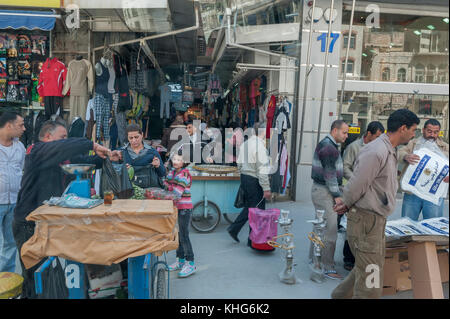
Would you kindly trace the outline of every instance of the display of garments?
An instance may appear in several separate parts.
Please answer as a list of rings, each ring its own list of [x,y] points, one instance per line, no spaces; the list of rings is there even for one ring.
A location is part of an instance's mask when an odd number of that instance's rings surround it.
[[[261,83],[261,81],[259,78],[255,78],[251,83],[250,86],[249,95],[250,99],[250,103],[252,107],[256,107],[256,97],[259,96],[260,96],[260,91],[259,91]]]
[[[264,102],[266,99],[267,80],[267,79],[265,75],[262,75],[261,78],[260,93],[261,91],[261,102]]]
[[[117,129],[118,136],[120,145],[121,146],[125,145],[127,143],[126,128],[127,125],[126,120],[126,116],[125,112],[123,112],[119,111],[119,105],[118,107],[119,99],[119,95],[114,93],[113,98],[114,102],[113,104]]]
[[[274,119],[274,117],[276,110],[276,98],[273,94],[270,98],[267,109],[266,117],[267,119],[266,134],[266,138],[269,139],[270,139],[270,129],[272,128],[272,124]]]
[[[87,96],[92,93],[94,85],[94,72],[91,63],[85,59],[81,60],[73,60],[68,63],[67,72],[66,81],[61,94],[66,95],[70,89],[70,96]]]
[[[8,81],[7,95],[6,97],[8,102],[18,102],[20,101],[19,90],[19,81],[17,80],[15,81]]]
[[[274,116],[275,120],[272,126],[277,129],[278,133],[279,134],[280,134],[284,131],[291,128],[291,126],[288,113],[284,106],[280,106],[277,110]]]
[[[108,93],[110,93],[112,94],[116,92],[115,84],[116,78],[116,73],[113,65],[109,65],[111,66],[108,66],[109,73],[108,88]]]
[[[160,91],[160,118],[169,118],[170,112],[170,107],[171,91],[170,87],[166,84],[163,85],[159,87]]]
[[[32,53],[38,55],[43,56],[47,55],[47,46],[48,38],[47,36],[37,35],[32,35],[31,38]]]
[[[249,128],[254,126],[255,120],[256,111],[255,109],[251,109],[248,114],[248,118],[247,123]]]
[[[95,122],[94,100],[94,99],[93,98],[89,100],[88,103],[86,114],[87,127],[86,130],[86,139],[87,137],[90,141],[92,138],[93,130]]]
[[[56,58],[47,58],[42,67],[41,71],[39,75],[38,92],[41,97],[53,96],[58,97],[63,97],[62,92],[64,84],[66,79],[67,73],[67,69],[65,65],[60,61]]]
[[[7,80],[5,79],[0,79],[0,102],[8,100],[7,99]]]
[[[98,70],[98,72],[96,72],[96,80],[95,89],[95,93],[103,95],[105,97],[107,97],[108,93],[108,82],[110,77],[108,68],[103,64],[103,63],[99,62],[96,65],[96,71]]]
[[[28,104],[30,100],[31,96],[30,88],[31,80],[24,79],[20,79],[22,80],[19,80],[19,101],[23,103]]]
[[[44,99],[45,116],[48,121],[53,114],[59,114],[61,109],[62,105],[63,98],[60,96],[45,96]]]
[[[89,96],[78,96],[70,95],[69,101],[70,105],[69,124],[75,117],[79,117],[86,121],[86,112],[89,99]]]
[[[131,98],[129,93],[130,89],[129,87],[128,76],[125,63],[120,56],[114,55],[115,66],[117,70],[116,74],[118,91],[119,95],[118,108],[116,114],[120,112],[125,112],[132,108],[132,103]],[[119,139],[120,137],[120,129],[119,131]]]
[[[110,103],[109,98],[104,96],[101,94],[96,94],[94,98],[94,108],[96,123],[96,136],[99,140],[101,136],[101,129],[103,129],[103,136],[104,140],[109,140],[109,131],[110,109]]]

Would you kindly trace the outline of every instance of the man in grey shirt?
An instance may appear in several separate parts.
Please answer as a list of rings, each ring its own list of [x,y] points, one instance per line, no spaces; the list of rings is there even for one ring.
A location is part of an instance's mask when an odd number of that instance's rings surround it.
[[[25,132],[24,120],[20,115],[10,112],[5,112],[0,117],[0,272],[15,272],[16,251],[17,251],[12,229],[12,225],[17,198],[21,182],[25,156],[25,148],[18,138]]]
[[[398,185],[397,176],[397,154],[396,147],[407,143],[414,137],[416,128],[420,121],[414,113],[406,109],[401,109],[392,113],[388,119],[387,133],[369,144],[362,149],[356,161],[353,177],[349,181],[344,188],[342,202],[336,204],[334,209],[339,215],[347,212],[347,237],[352,251],[355,256],[355,266],[346,278],[332,293],[332,298],[378,298],[382,296],[383,282],[383,272],[385,252],[385,227],[387,217],[392,214],[395,208]]]

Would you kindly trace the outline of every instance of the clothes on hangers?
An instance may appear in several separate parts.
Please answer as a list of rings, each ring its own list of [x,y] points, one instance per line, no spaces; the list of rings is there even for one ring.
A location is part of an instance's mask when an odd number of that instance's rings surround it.
[[[41,71],[39,75],[39,80],[37,89],[40,96],[45,97],[50,96],[59,97],[63,97],[62,92],[64,84],[66,80],[67,73],[67,69],[65,65],[55,57],[56,58],[47,58],[42,67]]]
[[[273,122],[276,110],[276,97],[273,95],[272,95],[268,104],[266,116],[267,120],[266,133],[266,138],[269,139],[270,139],[270,130],[272,127]]]
[[[261,79],[260,78],[256,78],[251,81],[249,93],[250,100],[250,104],[252,108],[255,108],[257,106],[256,101],[256,97],[260,96],[260,91],[259,91],[261,83]]]
[[[110,109],[110,103],[108,98],[101,94],[95,94],[94,101],[94,109],[96,121],[96,138],[99,139],[101,138],[101,129],[103,129],[103,136],[104,140],[109,140],[109,131]]]

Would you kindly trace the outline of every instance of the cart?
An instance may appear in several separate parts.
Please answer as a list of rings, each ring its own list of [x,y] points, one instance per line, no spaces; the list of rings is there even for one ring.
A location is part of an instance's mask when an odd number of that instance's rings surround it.
[[[234,203],[240,184],[240,176],[192,176],[191,194],[194,207],[193,210],[191,224],[194,229],[199,232],[211,232],[216,228],[220,221],[222,214],[229,223],[233,222],[241,210],[234,207]]]
[[[35,290],[38,295],[43,293],[43,282],[42,273],[50,266],[58,255],[66,260],[64,269],[66,285],[69,293],[68,299],[86,299],[88,294],[87,266],[106,265],[116,265],[127,256],[128,276],[127,281],[121,281],[120,285],[128,290],[128,299],[165,299],[169,297],[169,272],[165,258],[158,257],[179,246],[176,227],[177,211],[173,205],[172,201],[157,200],[114,200],[111,206],[102,205],[92,208],[88,213],[86,209],[75,209],[44,205],[40,207],[27,217],[27,219],[37,221],[34,236],[23,245],[21,256],[27,268],[49,255],[35,273]],[[122,287],[108,287],[105,289],[118,289]]]

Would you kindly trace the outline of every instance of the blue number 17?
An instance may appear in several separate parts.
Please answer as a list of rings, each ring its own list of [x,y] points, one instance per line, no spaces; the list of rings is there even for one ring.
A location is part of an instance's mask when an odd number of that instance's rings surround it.
[[[321,52],[325,52],[326,50],[326,45],[327,33],[323,33],[316,39],[321,41]],[[333,48],[336,41],[339,38],[339,34],[337,33],[331,33],[331,36],[332,40],[329,46],[329,52],[331,53],[333,52]]]

